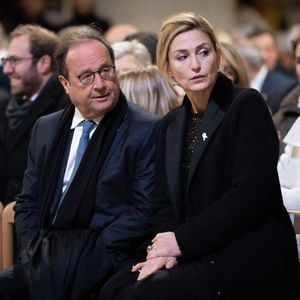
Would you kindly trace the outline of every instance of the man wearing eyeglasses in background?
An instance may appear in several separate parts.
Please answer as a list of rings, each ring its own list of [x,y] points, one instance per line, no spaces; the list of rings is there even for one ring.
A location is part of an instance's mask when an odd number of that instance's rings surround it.
[[[40,118],[34,126],[28,152],[28,165],[25,173],[22,193],[17,196],[15,222],[21,254],[17,264],[0,272],[0,299],[95,299],[105,280],[118,269],[135,262],[134,258],[139,244],[151,233],[151,220],[152,206],[150,199],[154,178],[154,139],[159,121],[158,117],[147,112],[128,102],[120,90],[118,79],[115,71],[113,50],[94,27],[86,26],[68,32],[60,42],[56,51],[59,79],[70,99],[70,104],[63,110]]]
[[[16,195],[21,192],[23,177],[27,161],[27,150],[31,131],[35,122],[40,116],[51,113],[65,107],[67,100],[65,93],[57,78],[53,55],[58,42],[58,38],[55,33],[36,25],[20,25],[10,33],[6,58],[2,58],[3,71],[9,78],[12,97],[8,103],[8,105],[0,106],[0,200],[5,204],[14,200]]]

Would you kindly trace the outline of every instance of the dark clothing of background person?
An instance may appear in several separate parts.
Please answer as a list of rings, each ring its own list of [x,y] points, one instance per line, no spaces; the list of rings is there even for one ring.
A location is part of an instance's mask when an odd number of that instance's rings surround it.
[[[190,101],[186,96],[182,106],[173,110],[162,119],[158,141],[156,164],[156,182],[152,198],[154,202],[154,233],[174,232],[182,254],[178,259],[178,265],[170,269],[162,269],[137,282],[138,273],[125,269],[113,276],[104,287],[98,299],[104,300],[127,299],[224,299],[237,300],[270,299],[275,300],[290,299],[300,299],[296,288],[298,257],[294,231],[287,212],[283,205],[276,168],[278,157],[278,138],[268,109],[259,93],[252,89],[244,89],[233,85],[229,79],[219,74],[196,135],[195,144],[186,141],[187,129],[191,106]],[[183,176],[183,159],[187,147],[192,145],[193,149],[187,174]]]
[[[291,90],[284,98],[281,103],[280,108],[277,113],[273,116],[273,120],[278,134],[280,145],[279,154],[282,154],[286,145],[283,141],[284,138],[300,114],[300,84],[299,84]]]
[[[123,39],[126,41],[130,41],[135,39],[137,40],[145,46],[149,52],[151,57],[152,64],[156,65],[156,52],[158,37],[156,33],[150,32],[138,31],[137,33],[131,34],[125,37],[127,38]]]
[[[268,71],[266,76],[262,85],[261,91],[260,91],[266,101],[267,104],[271,111],[272,115],[273,115],[279,110],[281,102],[286,95],[297,85],[297,80],[277,71]]]
[[[9,77],[3,73],[3,67],[1,64],[0,69],[0,87],[7,91],[9,94],[10,90],[10,84]]]
[[[27,150],[32,128],[37,119],[42,116],[59,110],[65,107],[68,101],[65,91],[59,82],[56,74],[52,76],[34,101],[27,105],[22,105],[23,100],[19,100],[15,97],[11,98],[7,106],[1,106],[0,111],[0,153],[2,154],[0,157],[0,178],[2,179],[0,182],[1,200],[5,204],[14,200],[16,195],[21,192],[24,172],[27,164]]]
[[[121,94],[118,103],[122,100],[124,114],[114,134],[97,176],[89,179],[95,181],[94,190],[86,189],[82,195],[84,202],[81,201],[77,216],[85,218],[84,212],[89,202],[91,192],[95,197],[95,201],[89,208],[90,218],[84,226],[78,221],[70,219],[70,224],[55,222],[61,217],[67,217],[74,207],[70,206],[62,213],[66,198],[57,213],[55,221],[49,223],[49,218],[53,218],[52,208],[60,196],[59,192],[49,204],[42,203],[43,196],[47,197],[47,190],[45,186],[52,161],[51,150],[58,131],[58,127],[66,112],[62,111],[40,118],[34,127],[29,148],[29,158],[22,192],[17,198],[15,223],[21,254],[21,263],[0,272],[0,295],[6,300],[13,296],[19,299],[76,299],[92,299],[96,289],[100,289],[102,284],[111,273],[126,265],[133,263],[137,245],[150,233],[152,206],[148,198],[152,188],[154,160],[154,134],[159,118],[142,110],[133,104],[127,104],[126,98]],[[97,160],[97,155],[91,155],[93,147],[88,147],[89,155],[85,155],[73,180],[78,180],[77,189],[85,185],[87,180],[84,176],[85,163],[92,157]],[[57,162],[60,166],[58,179],[62,177],[67,158],[68,146],[61,161]],[[73,131],[69,129],[66,143],[70,143]],[[57,181],[56,190],[61,191],[61,184]],[[39,248],[48,243],[44,251]],[[93,146],[97,141],[92,138],[91,142]],[[108,147],[105,140],[102,147]],[[101,121],[98,126],[101,134]],[[77,201],[73,195],[73,204]],[[73,189],[71,184],[68,194]],[[65,144],[63,139],[60,144]]]
[[[5,157],[6,153],[4,147],[0,147],[0,201],[4,199],[5,191],[5,185],[2,183],[5,182],[7,178],[6,167],[7,161],[6,161],[2,159],[1,161],[1,157]],[[10,96],[6,90],[0,87],[0,111],[4,111],[6,107],[9,102],[10,98]],[[1,116],[0,118],[0,123],[1,121]]]
[[[93,13],[84,14],[80,14],[75,12],[74,15],[70,21],[65,24],[64,25],[63,27],[71,26],[84,25],[91,24],[95,24],[104,34],[107,30],[111,25],[109,21],[103,18],[101,18],[97,16]]]

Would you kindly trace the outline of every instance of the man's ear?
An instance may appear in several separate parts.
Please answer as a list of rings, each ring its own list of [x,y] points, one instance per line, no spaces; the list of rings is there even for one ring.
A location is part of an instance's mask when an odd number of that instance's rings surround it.
[[[63,87],[64,87],[66,94],[69,94],[69,82],[63,75],[59,75],[58,78]]]
[[[36,65],[37,69],[38,70],[40,74],[44,75],[50,73],[48,72],[52,72],[52,58],[48,55],[43,55],[43,56],[39,58]]]

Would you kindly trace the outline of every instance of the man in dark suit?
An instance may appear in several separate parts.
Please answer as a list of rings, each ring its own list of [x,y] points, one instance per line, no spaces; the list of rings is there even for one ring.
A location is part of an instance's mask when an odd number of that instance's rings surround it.
[[[21,255],[18,263],[0,273],[0,299],[94,299],[103,283],[115,270],[132,263],[137,247],[150,232],[152,206],[149,199],[153,184],[154,136],[159,118],[138,108],[133,104],[129,104],[120,90],[118,80],[115,72],[113,51],[96,29],[86,26],[65,36],[57,48],[56,55],[60,81],[72,102],[63,110],[40,118],[34,126],[28,152],[28,165],[25,173],[22,193],[17,197],[15,221]],[[84,143],[87,148],[82,150]]]
[[[260,51],[263,63],[267,70],[261,78],[262,82],[261,89],[259,90],[264,97],[268,106],[273,114],[274,114],[279,110],[280,104],[282,100],[288,93],[297,83],[296,78],[290,75],[287,70],[284,69],[280,61],[280,54],[275,35],[272,31],[267,28],[261,28],[254,25],[251,31],[246,35],[252,45],[254,45]]]
[[[0,106],[0,152],[3,153],[0,158],[0,190],[3,191],[0,196],[0,200],[5,204],[15,199],[15,196],[22,190],[22,182],[27,160],[27,149],[32,128],[35,122],[40,116],[51,113],[65,107],[67,100],[66,95],[55,74],[55,69],[53,55],[58,42],[58,38],[56,34],[36,25],[20,25],[15,30],[10,33],[6,59],[2,59],[3,63],[3,71],[10,78],[11,91],[12,97],[7,105]]]
[[[277,112],[280,106],[281,101],[290,90],[297,84],[296,80],[276,70],[272,70],[265,64],[263,59],[262,52],[254,45],[246,43],[238,45],[238,51],[242,57],[250,80],[250,87],[254,88],[260,92],[265,100],[273,116]]]
[[[297,82],[296,80],[288,76],[283,73],[273,70],[268,70],[262,84],[261,91],[260,91],[264,98],[265,98],[266,102],[272,113],[272,115],[276,113],[279,109],[282,101],[285,96],[296,86]]]

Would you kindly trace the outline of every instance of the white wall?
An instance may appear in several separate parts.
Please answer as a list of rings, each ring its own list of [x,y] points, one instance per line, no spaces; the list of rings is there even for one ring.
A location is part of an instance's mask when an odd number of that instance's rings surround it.
[[[172,14],[185,11],[195,11],[208,19],[215,29],[222,29],[227,30],[233,27],[236,23],[235,0],[96,0],[98,14],[108,18],[114,23],[130,23],[136,25],[141,30],[145,30],[154,32],[158,32],[163,19]]]

